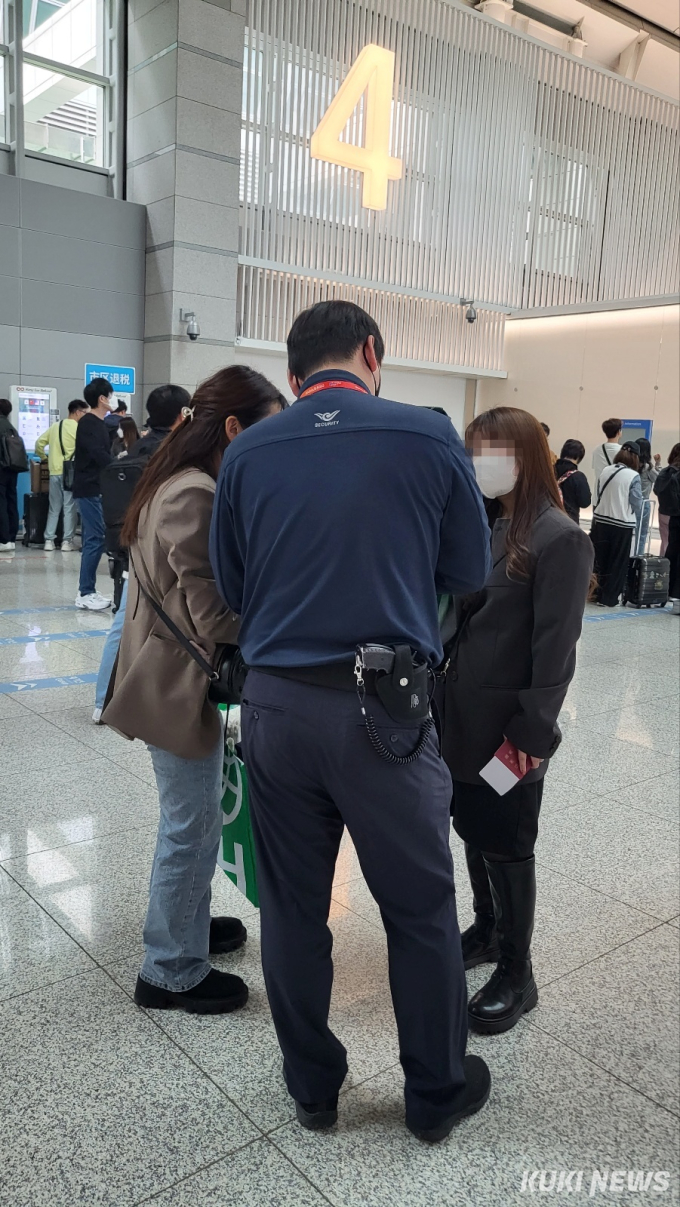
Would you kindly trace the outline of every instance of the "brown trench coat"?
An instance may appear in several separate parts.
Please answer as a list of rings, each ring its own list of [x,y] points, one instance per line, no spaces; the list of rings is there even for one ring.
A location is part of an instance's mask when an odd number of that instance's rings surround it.
[[[202,758],[212,753],[221,733],[216,707],[207,700],[208,676],[179,644],[140,591],[131,564],[127,608],[111,697],[105,708],[101,721],[131,739],[137,738],[184,758]],[[196,469],[188,469],[165,483],[142,513],[131,559],[145,589],[154,597],[188,639],[196,644],[213,665],[220,645],[237,641],[239,619],[225,607],[217,592],[208,552],[209,534],[215,488],[212,477]]]

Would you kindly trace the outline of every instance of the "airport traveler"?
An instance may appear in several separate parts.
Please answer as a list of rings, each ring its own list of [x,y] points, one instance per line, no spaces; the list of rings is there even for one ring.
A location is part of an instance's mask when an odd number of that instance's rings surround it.
[[[635,546],[637,556],[644,555],[646,548],[649,529],[652,503],[651,498],[653,486],[660,472],[660,454],[652,455],[651,443],[645,438],[638,438],[637,443],[640,449],[640,473],[643,501],[643,509],[638,523]]]
[[[643,509],[642,487],[639,471],[639,445],[631,440],[623,444],[611,466],[606,467],[599,476],[590,535],[595,551],[595,570],[598,582],[594,601],[602,606],[617,607],[626,582],[636,529]]]
[[[670,563],[669,586],[669,596],[673,604],[673,614],[680,614],[680,443],[676,443],[672,448],[668,458],[668,464],[658,475],[653,488],[659,502],[659,514],[667,519],[667,543],[661,554],[668,558]]]
[[[183,387],[171,384],[155,387],[148,397],[146,406],[149,423],[147,429],[130,451],[130,456],[134,458],[150,457],[173,428],[179,421],[182,409],[190,403],[190,395]]]
[[[127,404],[119,400],[115,410],[111,410],[109,414],[105,417],[105,424],[112,444],[117,434],[121,419],[127,415],[128,411]]]
[[[376,322],[357,305],[340,300],[320,302],[298,316],[288,336],[289,382],[298,402],[279,417],[246,433],[227,450],[217,487],[210,556],[221,596],[241,617],[240,648],[249,667],[241,713],[256,849],[265,981],[284,1062],[284,1077],[302,1126],[321,1129],[336,1122],[338,1094],[347,1073],[346,1049],[327,1026],[333,974],[328,920],[333,874],[344,827],[348,829],[387,932],[391,988],[405,1077],[406,1125],[424,1140],[442,1140],[461,1117],[480,1109],[489,1095],[490,1075],[483,1060],[466,1055],[466,996],[448,835],[451,781],[430,725],[425,668],[442,660],[436,595],[481,588],[489,568],[488,527],[471,467],[450,419],[425,408],[378,399],[384,344]],[[379,679],[356,660],[373,661],[371,651],[357,649],[377,642],[390,670]]]
[[[111,447],[112,455],[116,458],[126,457],[130,454],[130,450],[136,445],[140,438],[139,430],[133,416],[123,416],[120,420]]]
[[[103,420],[109,412],[114,390],[105,378],[95,378],[84,388],[84,397],[90,409],[78,423],[75,446],[73,496],[76,501],[81,520],[82,549],[78,592],[75,602],[76,608],[99,612],[111,606],[111,599],[98,592],[96,586],[97,569],[105,548],[105,532],[101,499],[100,471],[112,460],[110,439]]]
[[[11,552],[15,551],[16,539],[19,526],[19,519],[17,495],[17,471],[8,465],[0,465],[0,552]],[[0,442],[4,436],[19,436],[9,418],[12,410],[11,402],[7,399],[0,399]]]
[[[548,440],[550,436],[550,429],[548,425],[541,421],[541,427],[545,434]],[[550,448],[550,454],[553,465],[557,463],[558,458],[556,454]]]
[[[467,428],[466,439],[492,523],[492,571],[483,590],[457,602],[458,626],[449,648],[445,690],[443,751],[453,779],[452,826],[464,843],[474,902],[474,923],[461,937],[466,969],[487,962],[498,963],[488,982],[469,1000],[468,1017],[471,1028],[484,1034],[507,1031],[538,1002],[530,952],[536,895],[534,850],[545,774],[561,740],[557,719],[575,669],[575,651],[592,573],[593,549],[587,535],[564,512],[546,441],[539,422],[526,411],[500,406],[478,416]],[[512,745],[522,778],[503,796],[479,775],[506,740]]]
[[[121,637],[127,600],[128,556],[126,550],[120,547],[119,538],[126,510],[137,482],[147,462],[171,430],[182,422],[182,408],[190,405],[191,397],[185,388],[169,384],[154,388],[146,402],[151,425],[145,436],[131,443],[128,455],[129,463],[125,481],[121,481],[121,474],[115,473],[113,497],[108,498],[108,472],[102,477],[103,504],[107,538],[107,549],[114,586],[114,618],[103,649],[95,690],[95,706],[92,717],[94,724],[100,724],[104,703]],[[134,422],[129,418],[121,422],[126,426]]]
[[[68,404],[68,417],[51,425],[35,442],[35,451],[43,461],[47,459],[49,471],[49,508],[45,529],[44,552],[54,552],[59,518],[63,510],[63,537],[61,545],[61,552],[71,552],[76,550],[75,540],[77,521],[77,507],[71,491],[64,489],[63,470],[65,460],[70,461],[74,457],[78,422],[90,409],[83,399],[75,399]]]
[[[576,523],[580,523],[580,509],[590,506],[592,499],[590,485],[585,474],[578,468],[585,456],[585,447],[580,441],[572,439],[566,441],[561,450],[560,457],[556,462],[554,468],[558,486],[562,495],[565,511]]]
[[[592,466],[594,473],[596,488],[603,469],[613,464],[615,458],[620,450],[620,439],[623,428],[623,420],[615,418],[609,418],[602,423],[602,431],[606,438],[604,443],[596,446],[592,456]]]
[[[208,696],[209,679],[155,608],[160,606],[172,625],[214,666],[221,646],[235,641],[239,619],[219,600],[209,560],[208,541],[216,479],[224,449],[247,428],[286,406],[279,392],[260,374],[242,365],[222,369],[198,388],[179,425],[157,451],[140,480],[125,518],[121,540],[130,550],[129,607],[126,612],[112,696],[101,720],[126,736],[145,740],[150,751],[160,799],[160,819],[144,933],[145,956],[135,990],[135,1003],[148,1008],[180,1007],[191,1013],[222,1013],[237,1009],[247,1001],[248,989],[240,978],[215,969],[209,963],[209,953],[234,950],[246,940],[246,930],[238,919],[210,918],[211,886],[221,834],[221,793],[224,738],[219,712]]]

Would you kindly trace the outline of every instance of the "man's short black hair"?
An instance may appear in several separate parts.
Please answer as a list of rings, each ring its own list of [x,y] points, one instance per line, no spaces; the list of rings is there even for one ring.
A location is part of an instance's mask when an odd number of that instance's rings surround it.
[[[623,424],[623,420],[616,418],[611,418],[606,420],[602,424],[602,430],[609,440],[613,440],[622,430]]]
[[[384,356],[384,342],[377,324],[367,312],[352,302],[341,300],[321,301],[299,314],[292,325],[287,341],[289,371],[301,384],[315,371],[327,364],[342,364],[351,360],[357,350],[363,347],[370,335],[374,337],[376,360],[381,363]]]
[[[569,439],[564,444],[561,450],[560,457],[575,461],[579,463],[583,460],[586,451],[583,443],[575,439]]]
[[[73,399],[68,405],[68,414],[72,415],[82,410],[88,410],[90,409],[87,403],[82,399]]]
[[[4,399],[0,398],[0,415],[7,416],[11,415],[12,408],[12,404],[8,399]]]
[[[149,394],[146,405],[150,428],[165,429],[171,428],[180,415],[182,408],[190,404],[191,397],[188,391],[179,385],[167,384],[156,388]]]
[[[550,436],[550,430],[549,426],[545,423],[541,422],[540,426],[541,426],[547,438]]]
[[[94,379],[86,385],[83,392],[84,398],[90,408],[96,409],[98,405],[99,396],[110,397],[114,392],[113,387],[108,380],[100,377]]]

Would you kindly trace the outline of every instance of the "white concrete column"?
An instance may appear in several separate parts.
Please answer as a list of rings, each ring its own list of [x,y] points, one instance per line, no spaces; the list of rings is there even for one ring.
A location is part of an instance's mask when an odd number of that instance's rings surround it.
[[[475,7],[486,15],[493,18],[502,23],[508,24],[512,24],[512,19],[513,7],[509,0],[482,0]]]
[[[128,138],[127,197],[147,206],[147,266],[145,336],[145,391],[169,380],[191,389],[208,374],[233,359],[236,313],[236,288],[239,229],[239,184],[245,0],[154,0],[129,0],[128,61]],[[180,309],[195,311],[202,332],[197,343],[190,342],[179,319]]]

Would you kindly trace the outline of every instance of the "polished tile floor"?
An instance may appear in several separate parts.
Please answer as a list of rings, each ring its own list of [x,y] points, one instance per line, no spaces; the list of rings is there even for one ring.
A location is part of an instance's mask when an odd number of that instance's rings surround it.
[[[293,1121],[259,967],[258,916],[220,873],[215,882],[216,908],[245,916],[251,937],[245,950],[219,963],[244,975],[252,988],[249,1006],[234,1017],[206,1018],[138,1010],[131,1001],[158,808],[147,752],[90,723],[94,678],[109,617],[74,611],[78,556],[20,551],[0,559],[0,1204],[4,1207],[130,1207],[147,1202],[163,1207],[507,1207],[531,1197],[573,1171],[567,1202],[678,1204],[678,668],[680,620],[668,614],[588,611],[576,677],[564,709],[565,740],[549,774],[537,857],[539,892],[534,954],[540,1006],[507,1036],[470,1040],[491,1066],[495,1086],[489,1106],[435,1149],[421,1145],[404,1130],[402,1086],[380,920],[349,843],[342,846],[332,910],[336,975],[332,1022],[349,1049],[351,1068],[337,1129],[324,1136],[305,1132]],[[470,900],[460,845],[453,839],[462,926],[471,919]],[[668,1190],[655,1191],[651,1175],[670,1172]],[[471,991],[484,982],[486,969],[469,974]]]

